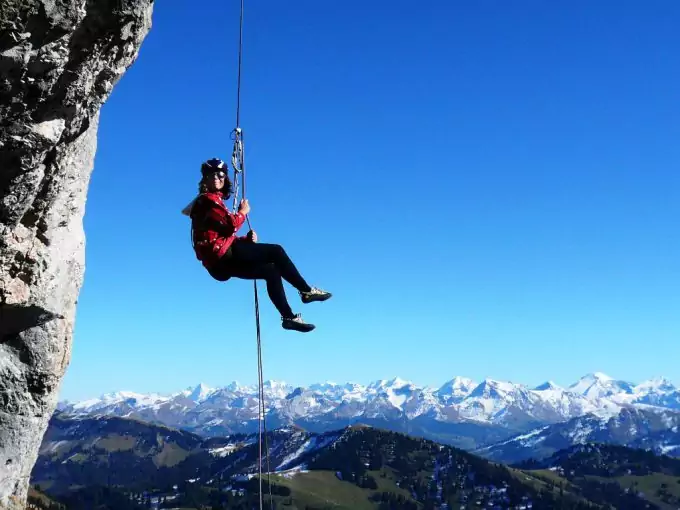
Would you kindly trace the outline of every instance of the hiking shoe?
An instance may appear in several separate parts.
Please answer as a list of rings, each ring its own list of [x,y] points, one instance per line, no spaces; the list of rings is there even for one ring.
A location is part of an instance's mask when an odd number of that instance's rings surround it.
[[[290,318],[282,318],[282,328],[289,330],[294,330],[302,332],[309,332],[315,329],[315,325],[307,323],[301,318],[301,314],[296,314]]]
[[[303,303],[309,303],[315,301],[324,301],[330,298],[332,295],[331,293],[324,291],[315,287],[311,287],[311,290],[307,292],[300,292],[301,299]]]

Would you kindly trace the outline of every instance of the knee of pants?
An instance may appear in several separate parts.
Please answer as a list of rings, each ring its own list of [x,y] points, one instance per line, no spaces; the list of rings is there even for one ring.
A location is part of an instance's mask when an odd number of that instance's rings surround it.
[[[263,276],[265,280],[270,281],[274,280],[281,279],[281,274],[280,272],[274,263],[269,263],[264,266],[263,272]]]
[[[272,251],[276,257],[285,257],[286,255],[285,249],[279,244],[272,244],[271,247]]]

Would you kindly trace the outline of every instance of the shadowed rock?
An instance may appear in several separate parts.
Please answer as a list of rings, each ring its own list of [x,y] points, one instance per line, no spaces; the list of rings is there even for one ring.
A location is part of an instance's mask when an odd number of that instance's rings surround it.
[[[4,342],[7,337],[17,335],[30,329],[45,324],[50,321],[58,318],[63,320],[63,316],[50,312],[36,305],[30,305],[26,306],[18,305],[0,304],[0,343]]]

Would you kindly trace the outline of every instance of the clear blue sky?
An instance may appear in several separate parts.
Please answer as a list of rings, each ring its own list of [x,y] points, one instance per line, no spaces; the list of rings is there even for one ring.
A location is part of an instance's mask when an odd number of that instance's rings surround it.
[[[680,65],[680,3],[674,1],[464,2],[460,1],[286,2],[246,0],[241,124],[246,135],[251,218],[262,242],[280,242],[310,282],[335,293],[331,301],[301,306],[296,292],[287,287],[292,306],[318,329],[307,335],[284,331],[261,283],[265,378],[304,384],[324,380],[365,382],[397,376],[436,386],[456,375],[538,384],[549,378],[566,386],[591,370],[634,381],[662,374],[679,384],[680,334]],[[78,307],[72,359],[60,398],[78,399],[116,390],[171,392],[202,381],[214,385],[257,382],[252,282],[215,283],[193,257],[187,219],[179,211],[194,197],[201,160],[215,156],[229,157],[235,116],[239,0],[156,3],[153,28],[134,67],[122,78],[102,112],[98,150],[86,211],[86,275]]]

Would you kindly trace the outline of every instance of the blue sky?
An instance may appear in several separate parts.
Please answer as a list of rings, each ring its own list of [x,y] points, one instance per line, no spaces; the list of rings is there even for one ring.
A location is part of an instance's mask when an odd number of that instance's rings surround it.
[[[679,384],[680,334],[680,179],[679,4],[675,2],[469,2],[413,1],[335,2],[246,1],[241,125],[245,132],[251,219],[261,241],[281,243],[309,282],[335,293],[331,301],[301,306],[297,293],[287,286],[291,304],[318,328],[306,335],[284,330],[260,283],[265,378],[304,384],[324,380],[365,382],[396,376],[435,386],[457,375],[538,384],[549,378],[565,386],[592,370],[635,382],[661,374]],[[110,391],[173,392],[202,381],[211,385],[257,382],[252,282],[213,282],[192,254],[188,220],[178,212],[194,197],[201,161],[214,156],[229,157],[235,116],[239,1],[204,0],[199,10],[190,2],[157,2],[153,27],[134,66],[125,75],[102,110],[98,149],[85,216],[87,270],[78,306],[72,358],[60,398],[79,399]]]

